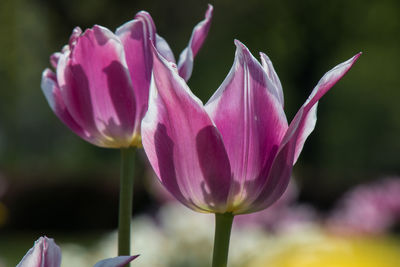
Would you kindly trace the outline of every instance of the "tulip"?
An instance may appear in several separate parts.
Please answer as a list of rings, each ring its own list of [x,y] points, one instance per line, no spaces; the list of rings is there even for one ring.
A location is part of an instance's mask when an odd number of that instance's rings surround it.
[[[118,28],[115,34],[106,28],[96,25],[83,33],[79,27],[74,29],[68,44],[59,52],[53,54],[49,60],[57,72],[47,69],[43,72],[41,87],[51,108],[61,121],[69,127],[72,131],[85,140],[100,147],[117,148],[124,148],[141,145],[140,128],[141,120],[147,110],[148,96],[152,67],[152,59],[151,46],[155,45],[160,52],[171,62],[175,62],[173,54],[165,40],[156,33],[155,25],[149,13],[142,11],[136,15],[134,20],[128,22]],[[191,75],[193,60],[203,43],[208,33],[211,22],[213,7],[209,5],[204,20],[197,25],[194,29],[188,45],[181,54],[178,66],[182,77],[187,81]]]
[[[165,58],[175,63],[173,54],[166,41],[156,33],[155,25],[149,13],[141,11],[130,21],[118,28],[115,34],[106,28],[96,25],[83,33],[79,27],[74,29],[68,44],[59,52],[52,55],[50,61],[57,73],[49,69],[43,71],[41,87],[50,106],[59,119],[81,138],[97,146],[111,148],[120,148],[122,152],[121,181],[119,224],[120,235],[119,242],[119,255],[130,254],[129,240],[130,234],[130,225],[132,206],[133,176],[133,148],[141,146],[140,123],[147,109],[153,59],[151,47],[155,46]],[[182,52],[178,63],[180,75],[187,81],[191,75],[194,58],[202,45],[208,33],[211,22],[213,7],[209,5],[204,19],[194,28],[188,45]]]
[[[261,53],[261,65],[241,42],[235,41],[237,48],[233,66],[224,82],[205,105],[193,94],[183,79],[179,76],[177,66],[168,61],[153,48],[153,77],[150,89],[149,108],[142,122],[143,147],[153,168],[162,184],[183,204],[196,211],[216,214],[216,243],[229,241],[229,233],[234,215],[255,212],[269,207],[281,196],[287,187],[293,166],[298,158],[307,137],[313,131],[316,121],[316,110],[318,101],[352,66],[360,54],[337,66],[324,75],[289,125],[283,109],[283,94],[281,84],[270,60],[265,54]],[[218,235],[219,228],[229,229]],[[225,266],[216,262],[213,266]]]
[[[40,237],[35,243],[33,247],[29,250],[17,266],[18,267],[61,267],[61,251],[59,247],[52,238]],[[122,267],[134,259],[139,256],[121,256],[119,257],[111,258],[103,260],[95,264],[94,267]]]

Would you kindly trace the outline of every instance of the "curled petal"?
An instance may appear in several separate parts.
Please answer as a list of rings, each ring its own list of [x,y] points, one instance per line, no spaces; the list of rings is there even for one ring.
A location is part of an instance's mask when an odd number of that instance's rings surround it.
[[[140,255],[136,255],[134,256],[120,256],[112,258],[105,259],[98,262],[93,266],[95,267],[123,267],[130,262],[139,256]]]
[[[52,238],[40,237],[35,243],[33,247],[30,249],[17,266],[18,267],[60,267],[61,263],[61,249],[57,246]]]
[[[209,4],[205,15],[205,19],[196,25],[192,33],[188,46],[184,49],[180,55],[179,59],[178,64],[179,75],[187,81],[190,77],[192,73],[193,65],[194,58],[203,44],[205,39],[206,38],[210,28],[213,10],[213,6]]]
[[[290,125],[283,139],[278,152],[270,169],[265,183],[253,204],[250,212],[261,210],[266,208],[272,204],[282,195],[286,188],[289,181],[292,168],[299,155],[307,137],[312,131],[316,122],[316,114],[317,104],[320,98],[340,80],[349,70],[359,57],[361,52],[350,59],[338,65],[324,75],[318,83],[305,103],[299,110]]]
[[[199,99],[193,95],[183,79],[178,75],[175,64],[166,61],[154,48],[153,69],[153,76],[150,89],[149,108],[142,122],[142,140],[144,148],[151,164],[164,186],[181,202],[192,209],[203,212],[225,212],[231,179],[230,165],[220,134],[212,122]]]
[[[90,29],[86,30],[84,34],[77,38],[72,51],[67,51],[60,57],[57,69],[57,79],[68,110],[77,123],[103,144],[99,146],[110,147],[129,147],[133,141],[132,133],[135,123],[135,99],[122,45],[118,38],[106,28],[97,25]]]
[[[231,189],[234,203],[246,201],[253,196],[253,192],[261,186],[264,177],[260,177],[264,169],[268,169],[272,162],[288,126],[279,97],[276,92],[276,86],[271,80],[262,66],[242,43],[235,41],[237,48],[235,60],[230,72],[225,80],[206,105],[206,110],[216,125],[222,136],[229,158],[235,182],[239,185],[239,190]]]

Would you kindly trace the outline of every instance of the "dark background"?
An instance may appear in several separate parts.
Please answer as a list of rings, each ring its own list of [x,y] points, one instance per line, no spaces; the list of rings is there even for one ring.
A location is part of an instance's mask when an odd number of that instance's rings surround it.
[[[348,189],[356,184],[400,173],[400,76],[400,2],[396,0],[364,1],[359,0],[311,1],[263,1],[255,0],[237,1],[221,0],[211,2],[214,6],[214,17],[209,35],[195,62],[193,74],[189,84],[194,93],[206,102],[226,76],[233,62],[235,47],[232,40],[239,39],[257,56],[259,51],[264,51],[271,59],[284,87],[286,115],[290,121],[324,73],[359,52],[364,53],[353,68],[319,103],[317,128],[307,141],[302,154],[293,172],[301,188],[300,200],[312,204],[322,210],[327,210]],[[203,19],[208,1],[104,0],[0,0],[0,210],[3,214],[0,224],[0,234],[29,233],[29,244],[44,232],[60,231],[69,232],[85,230],[99,231],[116,228],[118,195],[119,151],[94,147],[75,136],[56,117],[50,109],[40,89],[41,72],[47,67],[50,54],[61,49],[67,42],[72,29],[78,25],[83,29],[99,24],[113,30],[133,17],[137,11],[144,10],[150,12],[156,24],[158,33],[166,39],[177,57],[187,43],[194,25]],[[148,175],[145,155],[137,156],[137,178],[134,208],[136,213],[155,211],[158,204],[150,194],[143,177]]]

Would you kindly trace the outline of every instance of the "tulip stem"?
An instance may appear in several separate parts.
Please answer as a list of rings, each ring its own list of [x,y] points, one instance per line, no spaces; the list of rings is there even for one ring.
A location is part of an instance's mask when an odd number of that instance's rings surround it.
[[[131,255],[131,226],[133,191],[133,173],[135,148],[125,148],[121,150],[121,159],[120,182],[120,188],[119,211],[118,240],[118,255]]]
[[[229,246],[231,230],[234,216],[232,213],[226,213],[222,214],[216,213],[215,228],[214,247],[213,256],[212,267],[226,267],[228,258]]]

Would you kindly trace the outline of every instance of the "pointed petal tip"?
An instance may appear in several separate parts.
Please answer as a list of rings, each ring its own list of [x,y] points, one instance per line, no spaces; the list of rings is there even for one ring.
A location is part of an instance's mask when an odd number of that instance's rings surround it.
[[[212,5],[210,4],[208,4],[208,6],[205,16],[206,20],[207,19],[211,17],[212,17],[213,13],[213,9],[214,9]]]
[[[340,66],[348,66],[345,68],[348,68],[346,72],[346,74],[348,70],[349,70],[362,54],[362,52],[359,52],[349,59],[341,64],[340,64],[334,68],[334,69]]]
[[[120,267],[125,266],[132,261],[138,257],[140,255],[131,256],[127,256],[124,255],[120,256],[112,258],[108,258],[100,261],[95,264],[94,267]]]
[[[236,47],[243,46],[245,45],[239,40],[238,39],[234,39],[234,45],[235,43]]]
[[[136,13],[136,14],[134,18],[135,19],[140,20],[144,20],[148,23],[150,23],[152,28],[155,30],[155,24],[149,12],[143,10]]]
[[[42,77],[49,77],[50,75],[54,75],[54,73],[50,68],[46,68],[42,73]]]
[[[139,15],[150,15],[150,13],[144,10],[142,10],[136,13]]]
[[[82,29],[78,26],[74,28],[71,34],[69,39],[69,43],[68,43],[70,48],[72,48],[75,44],[77,40],[82,34]]]
[[[244,57],[246,61],[247,60],[253,57],[250,51],[247,47],[246,45],[245,45],[240,41],[236,39],[234,39],[234,44],[236,45],[236,49],[237,57]]]
[[[96,24],[89,30],[96,31],[98,31],[106,33],[110,33],[114,34],[108,29],[109,28]]]
[[[130,257],[132,258],[130,258],[131,260],[131,261],[135,259],[141,255],[139,254],[135,255]]]
[[[358,58],[364,53],[361,51],[354,56],[353,57],[354,63],[357,59],[358,61]]]
[[[82,29],[78,26],[76,26],[73,30],[71,36],[72,38],[72,36],[77,37],[82,34]]]
[[[362,54],[362,52],[360,52],[358,53],[346,61],[340,64],[333,68],[330,72],[336,69],[344,68],[344,71],[342,75],[339,79],[345,75],[352,67],[354,64]]]
[[[259,52],[259,55],[261,59],[265,59],[266,60],[271,61],[267,54],[263,52]]]
[[[78,26],[77,26],[73,29],[73,33],[78,32],[82,32],[81,28]]]
[[[144,10],[140,10],[142,11],[137,12],[135,16],[135,19],[138,15],[139,17],[144,16],[150,16],[150,13]]]

